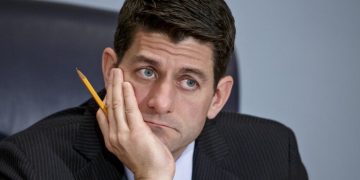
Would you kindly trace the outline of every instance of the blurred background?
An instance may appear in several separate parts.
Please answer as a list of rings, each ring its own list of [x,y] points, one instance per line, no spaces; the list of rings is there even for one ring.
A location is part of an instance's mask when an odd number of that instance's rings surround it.
[[[351,180],[360,179],[360,163],[360,122],[360,64],[360,0],[326,0],[298,1],[276,0],[271,1],[263,0],[226,0],[235,17],[237,29],[236,52],[238,60],[240,92],[240,105],[239,112],[274,119],[292,128],[296,135],[301,156],[311,179],[328,180],[335,180],[344,179]],[[119,10],[123,2],[122,0],[57,0],[53,2],[83,6],[115,12]]]

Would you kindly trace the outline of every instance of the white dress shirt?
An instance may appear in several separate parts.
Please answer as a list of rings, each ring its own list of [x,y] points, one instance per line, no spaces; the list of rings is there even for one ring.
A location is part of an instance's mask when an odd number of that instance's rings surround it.
[[[176,162],[176,166],[175,175],[173,179],[174,180],[191,180],[192,176],[193,159],[194,149],[194,140],[193,142],[189,144],[181,155]],[[125,165],[125,172],[128,180],[134,180],[134,175]]]

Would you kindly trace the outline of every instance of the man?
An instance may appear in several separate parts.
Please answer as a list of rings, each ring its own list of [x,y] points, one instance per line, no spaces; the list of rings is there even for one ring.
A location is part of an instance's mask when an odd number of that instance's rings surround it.
[[[152,0],[127,0],[120,11],[114,43],[114,48],[105,48],[102,59],[102,68],[106,90],[101,93],[107,108],[107,114],[99,109],[92,100],[79,107],[57,113],[43,120],[26,130],[3,141],[0,145],[0,177],[8,179],[166,179],[307,179],[307,174],[299,156],[295,138],[291,130],[280,124],[272,121],[234,113],[220,112],[228,98],[233,84],[233,78],[224,75],[228,60],[233,51],[235,34],[234,20],[229,9],[223,0]]]

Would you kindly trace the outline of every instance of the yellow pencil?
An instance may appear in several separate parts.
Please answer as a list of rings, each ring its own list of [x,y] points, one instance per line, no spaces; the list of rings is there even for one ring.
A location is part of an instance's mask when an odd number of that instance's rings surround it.
[[[76,69],[76,70],[80,78],[85,85],[88,90],[104,113],[107,115],[107,110],[104,104],[93,87],[88,80],[84,74],[77,68]]]

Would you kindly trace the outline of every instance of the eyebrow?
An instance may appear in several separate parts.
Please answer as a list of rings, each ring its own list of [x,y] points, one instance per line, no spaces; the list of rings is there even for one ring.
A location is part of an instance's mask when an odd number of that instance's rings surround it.
[[[158,67],[160,66],[160,63],[152,59],[150,59],[142,55],[137,55],[139,56],[136,56],[134,60],[131,61],[131,64],[145,63]]]
[[[180,69],[180,73],[183,74],[193,74],[198,77],[203,81],[207,81],[208,79],[204,72],[199,69],[188,67],[184,67]]]
[[[198,77],[203,81],[207,81],[208,79],[205,73],[201,70],[196,68],[190,67],[182,67],[179,72],[181,73],[179,74],[193,74]],[[146,57],[142,55],[137,55],[134,60],[132,60],[131,64],[146,63],[156,67],[160,67],[162,65],[159,62],[152,59]]]

